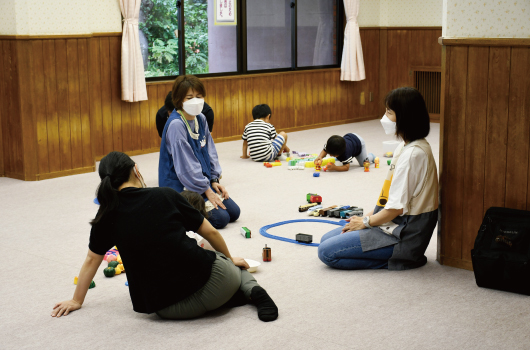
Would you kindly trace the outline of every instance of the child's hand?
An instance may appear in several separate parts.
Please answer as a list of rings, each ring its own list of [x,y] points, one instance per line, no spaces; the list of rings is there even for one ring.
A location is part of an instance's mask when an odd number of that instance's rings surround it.
[[[314,164],[320,166],[322,165],[322,158],[318,157],[314,160]]]
[[[246,155],[243,155],[239,158],[246,159],[251,158],[249,156],[245,154]]]
[[[331,163],[329,163],[325,166],[328,168],[325,168],[329,171],[334,170],[336,170],[337,166],[333,163],[329,162]]]

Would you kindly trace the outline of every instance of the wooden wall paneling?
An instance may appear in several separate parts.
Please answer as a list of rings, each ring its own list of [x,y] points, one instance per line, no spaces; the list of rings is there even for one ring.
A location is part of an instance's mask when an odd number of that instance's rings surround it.
[[[71,136],[69,108],[70,106],[69,100],[68,77],[68,65],[66,44],[66,40],[61,39],[59,40],[55,40],[56,64],[57,86],[57,91],[58,101],[57,105],[59,128],[59,140],[61,159],[61,170],[72,170],[72,157]],[[69,64],[74,64],[73,62]]]
[[[164,103],[160,104],[159,99],[158,92],[158,88],[155,84],[147,87],[148,98],[149,106],[149,120],[150,142],[150,149],[159,147],[159,138],[158,133],[156,127],[156,114],[158,110]],[[121,101],[125,104],[126,102]]]
[[[294,87],[294,74],[288,74],[283,76],[284,93],[281,95],[284,96],[285,101],[284,108],[284,113],[282,117],[283,121],[283,129],[295,127],[294,117],[294,105],[293,107],[294,95],[293,89]]]
[[[211,107],[214,111],[214,115],[215,121],[213,131],[213,138],[219,138],[223,137],[223,125],[224,121],[223,110],[219,101],[220,99],[218,98],[216,81],[215,79],[208,81],[207,94],[209,103]]]
[[[6,95],[5,90],[4,63],[2,58],[3,54],[3,46],[5,42],[4,40],[0,40],[0,177],[5,176],[4,157],[4,153],[3,134],[3,128],[2,126],[6,115],[5,111],[6,101],[4,100]]]
[[[467,74],[465,140],[465,155],[458,158],[464,158],[464,168],[460,171],[464,178],[464,189],[460,196],[466,199],[463,208],[463,219],[462,259],[471,263],[471,253],[477,233],[482,221],[484,210],[483,206],[484,182],[484,166],[485,156],[488,85],[489,47],[469,47],[468,56]],[[454,159],[449,159],[447,165],[451,167]]]
[[[252,92],[251,88],[252,84],[250,78],[245,78],[242,82],[243,86],[244,98],[244,113],[241,115],[240,113],[240,120],[239,122],[240,128],[244,128],[247,124],[253,120],[251,112],[253,107],[252,102],[252,97],[251,99]]]
[[[325,77],[324,72],[316,72],[314,76],[316,84],[314,87],[318,93],[318,123],[325,123],[328,119],[329,110],[328,106],[329,106],[326,100],[325,91]]]
[[[303,107],[302,108],[301,95],[301,75],[298,75],[294,77],[293,86],[293,115],[290,117],[293,118],[293,119],[295,127],[298,127],[300,124],[301,115]]]
[[[322,119],[323,115],[321,108],[321,101],[319,97],[319,88],[320,80],[317,72],[313,72],[310,74],[311,84],[311,88],[309,92],[312,94],[312,105],[313,115],[312,124],[318,124],[322,123]]]
[[[34,97],[35,91],[33,82],[34,80],[34,57],[32,53],[32,45],[31,41],[17,41],[16,44],[19,86],[18,95],[18,101],[20,114],[16,115],[15,118],[19,118],[21,123],[22,148],[23,172],[23,176],[24,180],[36,180],[38,172],[38,156],[36,119],[34,109],[37,107],[33,99],[26,99],[27,94]]]
[[[221,90],[222,94],[221,95],[221,103],[223,107],[224,114],[223,137],[228,137],[232,135],[232,119],[233,117],[231,101],[231,96],[232,92],[230,88],[230,83],[229,79],[219,79],[218,86]]]
[[[111,37],[109,40],[110,68],[111,98],[111,105],[110,109],[111,113],[110,117],[112,121],[113,149],[115,151],[123,151],[123,141],[122,118],[121,112],[122,108],[121,93],[121,37]]]
[[[100,65],[101,73],[100,77],[101,83],[101,99],[102,119],[103,153],[99,156],[103,156],[114,150],[113,137],[112,105],[112,93],[111,72],[110,41],[108,37],[101,37],[99,43]],[[136,148],[140,150],[144,148]]]
[[[88,69],[89,65],[88,52],[88,39],[78,39],[79,78],[79,96],[82,137],[82,146],[83,152],[82,167],[94,167],[94,156],[92,144],[92,137],[90,115],[90,101],[89,90],[90,92]]]
[[[313,95],[312,93],[313,89],[313,82],[312,73],[308,73],[303,75],[303,89],[302,94],[304,99],[304,96],[306,101],[305,108],[305,114],[300,124],[304,126],[310,125],[315,123],[317,112],[315,109]],[[339,83],[344,87],[343,83]]]
[[[38,154],[38,174],[49,173],[48,141],[47,118],[46,99],[43,52],[43,40],[32,40],[32,51],[34,62],[34,93],[33,100],[38,102],[34,107],[34,111],[36,119]]]
[[[237,134],[242,135],[244,131],[245,123],[245,116],[247,115],[246,106],[246,91],[245,93],[246,87],[246,81],[242,79],[238,79],[237,86],[237,93],[236,91],[237,97],[238,110],[237,123]]]
[[[56,64],[55,45],[54,40],[42,40],[43,52],[43,69],[45,89],[45,94],[43,103],[46,107],[46,125],[47,135],[48,157],[49,166],[48,171],[52,173],[61,171],[61,154],[59,130],[58,104],[59,102],[57,92],[57,83]]]
[[[271,122],[274,126],[278,132],[283,130],[283,125],[282,120],[285,116],[282,104],[282,96],[283,92],[282,85],[282,75],[274,75],[272,78],[273,96],[273,100],[272,105],[270,105],[274,118]],[[254,92],[254,97],[253,102],[251,109],[260,101],[255,99],[256,94]],[[251,79],[255,82],[256,78]]]
[[[140,112],[141,130],[140,128],[141,140],[141,146],[140,150],[146,150],[150,149],[150,138],[149,107],[149,100],[143,101],[135,102],[139,104]]]
[[[228,96],[229,102],[231,106],[230,124],[231,134],[228,136],[232,136],[241,134],[242,132],[239,131],[238,123],[239,115],[239,101],[238,101],[241,89],[241,80],[237,79],[228,79],[229,87],[230,92]]]
[[[16,61],[17,49],[15,40],[6,40],[3,45],[4,75],[5,82],[4,89],[5,95],[3,98],[2,104],[6,106],[3,118],[3,124],[4,158],[4,170],[7,176],[23,178],[23,159],[22,130],[20,118],[20,112],[18,102],[19,98],[18,71]]]
[[[511,50],[511,55],[509,91],[509,110],[508,125],[507,148],[506,160],[507,164],[506,173],[506,196],[505,203],[506,207],[515,209],[526,210],[527,206],[527,201],[529,180],[530,130],[530,118],[527,116],[530,111],[530,79],[528,78],[527,71],[530,66],[530,49],[513,47]]]
[[[91,124],[91,140],[93,156],[98,159],[105,154],[103,137],[102,96],[100,53],[100,42],[101,38],[90,38],[88,41],[88,51],[89,87],[89,98],[90,108],[89,113]]]
[[[485,180],[484,203],[484,210],[494,206],[504,207],[505,203],[506,181],[506,155],[507,147],[509,95],[510,71],[510,47],[491,47],[489,57],[488,98],[487,123],[487,135],[485,165]]]
[[[326,81],[328,85],[329,96],[330,110],[330,121],[334,122],[340,120],[341,117],[339,113],[340,108],[338,102],[338,98],[337,93],[338,89],[337,78],[337,71],[330,71],[326,73],[327,77],[326,76]],[[296,106],[296,101],[294,101],[293,106]]]
[[[449,95],[445,98],[447,116],[444,126],[444,137],[443,146],[445,159],[451,159],[451,162],[445,162],[443,172],[444,180],[443,185],[444,197],[442,201],[442,211],[444,215],[442,224],[444,232],[450,232],[450,235],[444,236],[445,242],[445,258],[461,260],[462,256],[462,243],[463,205],[464,179],[462,175],[462,168],[464,170],[465,158],[461,155],[465,155],[465,139],[466,85],[468,58],[468,47],[453,47],[451,51],[450,60],[451,68],[449,74]]]
[[[140,103],[136,102],[137,103],[127,103],[130,107],[131,120],[132,124],[131,130],[132,150],[141,150],[142,148],[141,120],[140,111]]]
[[[336,114],[336,109],[335,111],[336,106],[332,102],[332,91],[335,84],[332,80],[332,76],[331,71],[327,71],[322,73],[323,77],[323,99],[325,102],[326,107],[324,108],[325,122],[329,122],[333,121]]]
[[[409,43],[408,47],[410,60],[409,63],[410,66],[426,66],[427,57],[424,56],[428,55],[428,51],[420,48],[422,48],[431,46],[429,42],[430,36],[428,31],[422,30],[408,30],[409,38]],[[436,40],[435,43],[439,46]]]
[[[388,59],[388,32],[385,28],[379,31],[379,92],[378,97],[375,101],[377,102],[378,106],[379,115],[384,115],[386,111],[386,108],[384,104],[384,98],[388,92],[388,71],[387,67]]]
[[[67,71],[68,86],[69,106],[70,136],[71,138],[71,149],[72,169],[82,168],[83,159],[82,135],[80,103],[79,90],[79,70],[78,47],[77,43],[79,39],[66,39],[67,60],[68,64]]]
[[[165,103],[165,99],[170,89],[167,88],[167,85],[157,85],[157,89],[158,103],[159,106],[156,112],[158,112],[158,109],[162,107]],[[160,148],[161,138],[158,134],[158,132],[156,132],[158,139],[155,146]],[[156,124],[156,113],[155,115],[155,126]]]
[[[264,97],[266,102],[263,102],[269,104],[269,105],[272,109],[271,103],[275,102],[274,101],[274,92],[270,87],[274,84],[275,78],[275,77],[271,75],[267,75],[263,85],[264,87],[265,92]],[[246,112],[249,116],[249,121],[253,120],[252,113],[252,109],[251,109]],[[292,116],[288,116],[286,117],[290,117]]]
[[[133,127],[131,111],[131,105],[135,103],[122,102],[120,106],[121,108],[121,122],[122,138],[122,142],[123,152],[130,152],[134,150],[132,136],[132,127]],[[159,88],[161,85],[158,85]]]

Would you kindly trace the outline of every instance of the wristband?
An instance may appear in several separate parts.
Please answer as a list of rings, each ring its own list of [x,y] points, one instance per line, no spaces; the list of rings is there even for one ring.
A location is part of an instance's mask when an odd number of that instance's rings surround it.
[[[218,178],[214,178],[210,180],[210,183],[219,183],[219,179]]]

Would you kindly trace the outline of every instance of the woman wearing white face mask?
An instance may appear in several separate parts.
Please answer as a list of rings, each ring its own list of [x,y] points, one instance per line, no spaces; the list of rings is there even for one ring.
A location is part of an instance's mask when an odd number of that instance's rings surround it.
[[[186,189],[201,194],[206,201],[206,207],[213,206],[208,219],[215,228],[219,229],[224,227],[230,222],[237,220],[240,214],[240,208],[229,196],[226,188],[219,183],[222,171],[218,159],[216,148],[208,128],[205,116],[201,113],[204,104],[205,90],[203,84],[196,76],[186,75],[177,77],[174,83],[172,91],[172,98],[175,108],[166,123],[162,135],[159,165],[159,186],[173,188],[179,193]]]
[[[319,258],[326,264],[337,269],[372,269],[387,268],[393,270],[404,270],[422,266],[428,261],[424,255],[437,222],[438,214],[438,180],[436,166],[429,143],[425,139],[430,129],[429,115],[424,100],[418,90],[406,87],[393,90],[385,97],[386,113],[381,122],[386,134],[394,134],[403,140],[395,150],[391,165],[378,200],[375,209],[363,218],[354,217],[343,227],[329,232],[322,237],[318,252]]]

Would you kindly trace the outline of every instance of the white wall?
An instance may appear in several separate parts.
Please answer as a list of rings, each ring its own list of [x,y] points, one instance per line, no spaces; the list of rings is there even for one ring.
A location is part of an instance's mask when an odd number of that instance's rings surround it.
[[[530,0],[518,0],[508,1],[490,0],[474,1],[444,0],[442,37],[464,37],[487,38],[530,38]]]
[[[358,21],[360,27],[376,26],[387,27],[423,26],[427,27],[442,26],[442,16],[443,0],[360,0],[360,5]]]
[[[121,14],[118,0],[4,0],[0,0],[0,34],[7,35],[45,35],[86,34],[102,32],[122,32]]]

